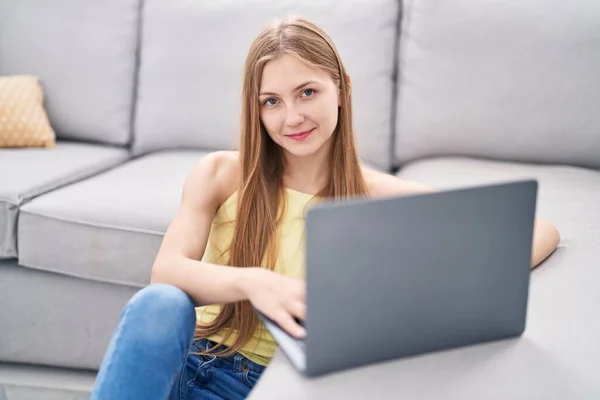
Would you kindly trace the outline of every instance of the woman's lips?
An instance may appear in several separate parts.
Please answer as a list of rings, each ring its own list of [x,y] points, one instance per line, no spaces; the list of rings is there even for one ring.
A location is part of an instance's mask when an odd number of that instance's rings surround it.
[[[307,138],[310,134],[315,128],[312,129],[307,131],[291,134],[286,136],[289,138],[296,141],[301,141]]]

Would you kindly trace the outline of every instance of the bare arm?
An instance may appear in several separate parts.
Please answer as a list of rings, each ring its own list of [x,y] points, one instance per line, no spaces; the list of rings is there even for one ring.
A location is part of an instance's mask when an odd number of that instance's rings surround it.
[[[240,301],[245,299],[243,284],[245,275],[249,272],[247,268],[237,268],[211,264],[200,261],[205,250],[212,222],[217,210],[236,183],[231,180],[235,175],[231,173],[231,161],[226,158],[230,155],[222,153],[212,153],[201,159],[189,174],[184,186],[180,208],[166,231],[152,270],[151,283],[167,283],[180,288],[190,296],[197,305],[218,304]]]
[[[151,283],[165,283],[178,287],[190,296],[196,305],[223,304],[249,300],[253,306],[276,322],[284,329],[296,337],[302,337],[305,333],[303,328],[297,324],[293,317],[305,319],[305,283],[300,280],[284,276],[259,266],[243,268],[211,264],[201,261],[205,251],[212,223],[218,209],[237,187],[237,162],[230,153],[218,152],[206,156],[195,166],[185,183],[180,208],[166,231],[152,270]]]
[[[544,218],[536,217],[535,219],[533,240],[532,253],[532,268],[537,266],[553,253],[556,248],[557,248],[560,241],[560,235],[556,227],[550,222]]]
[[[417,182],[403,180],[391,175],[369,171],[368,175],[371,183],[373,196],[383,196],[406,195],[428,193],[436,191],[434,188]],[[556,227],[550,221],[536,216],[534,224],[534,231],[532,247],[532,257],[531,264],[532,268],[537,266],[555,251],[560,241],[560,235]]]

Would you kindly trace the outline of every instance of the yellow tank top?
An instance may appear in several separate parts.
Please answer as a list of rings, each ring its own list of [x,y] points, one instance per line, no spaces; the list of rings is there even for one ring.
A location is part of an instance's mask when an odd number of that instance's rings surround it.
[[[305,280],[304,225],[305,213],[315,197],[307,194],[290,189],[285,189],[286,208],[275,234],[279,246],[277,258],[275,264],[275,272],[288,276]],[[234,193],[221,205],[216,214],[212,224],[203,261],[224,266],[229,258],[229,246],[232,239],[237,207],[237,193]],[[260,324],[249,341],[241,348],[240,353],[249,359],[261,365],[267,365],[278,347],[268,331]],[[220,310],[220,305],[211,305],[196,308],[197,321],[212,322],[217,316]],[[218,343],[223,340],[228,332],[226,327],[219,332],[207,338]],[[225,343],[225,345],[231,345],[237,337],[235,330]]]

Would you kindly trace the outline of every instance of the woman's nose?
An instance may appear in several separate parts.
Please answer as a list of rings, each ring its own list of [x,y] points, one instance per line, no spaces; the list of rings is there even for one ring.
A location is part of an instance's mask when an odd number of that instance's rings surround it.
[[[296,126],[300,124],[304,121],[304,117],[296,105],[291,105],[286,108],[286,125],[289,126]]]

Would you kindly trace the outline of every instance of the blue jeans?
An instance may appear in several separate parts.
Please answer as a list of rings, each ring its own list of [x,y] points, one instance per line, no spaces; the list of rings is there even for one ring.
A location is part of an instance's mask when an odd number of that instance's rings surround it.
[[[204,339],[193,341],[196,318],[193,302],[184,292],[173,286],[162,284],[152,284],[134,295],[123,311],[118,327],[111,340],[97,376],[90,400],[120,399],[171,400],[198,399],[245,399],[266,367],[255,363],[238,353],[227,357],[201,356],[193,353],[212,347],[214,343]]]

